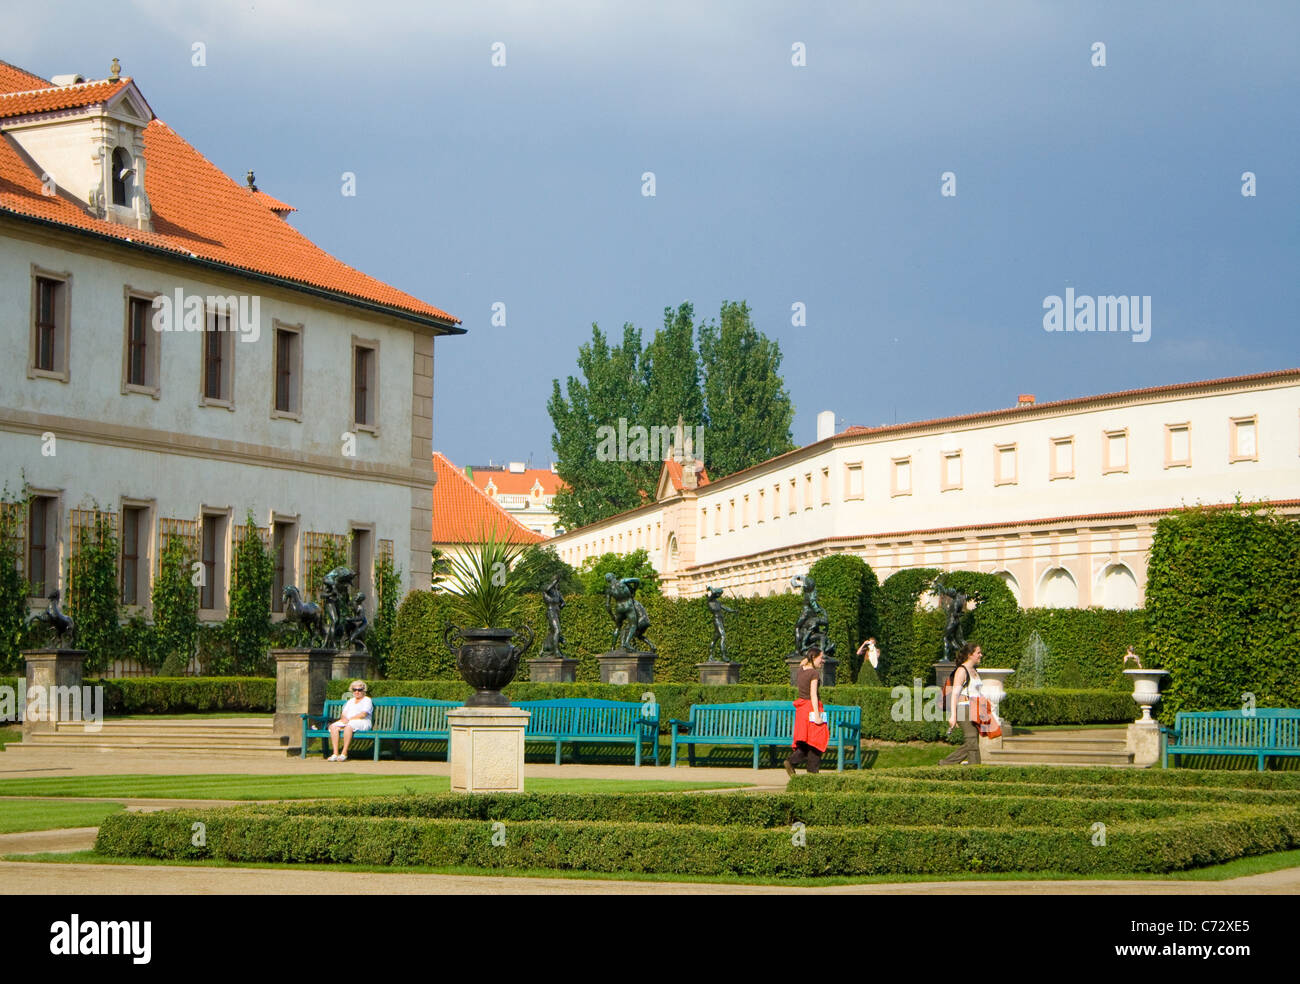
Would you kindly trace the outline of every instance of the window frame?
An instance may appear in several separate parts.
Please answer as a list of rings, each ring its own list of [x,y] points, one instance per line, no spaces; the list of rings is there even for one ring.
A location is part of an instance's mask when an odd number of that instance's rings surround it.
[[[62,567],[61,559],[63,498],[62,490],[29,489],[25,520],[23,570],[24,579],[29,586],[28,603],[44,602],[54,590],[61,590],[60,576]],[[34,543],[32,519],[32,505],[37,499],[48,503],[47,510],[52,506],[53,516],[47,511],[42,518],[43,544],[41,548],[43,568],[40,593],[32,594],[30,589],[37,583],[30,577],[33,571],[32,554]]]
[[[1192,452],[1191,429],[1190,420],[1174,423],[1165,423],[1164,428],[1164,469],[1185,467],[1190,468],[1192,464]],[[1186,432],[1187,440],[1187,453],[1185,458],[1177,459],[1173,457],[1173,446],[1174,434],[1180,431]]]
[[[270,416],[274,419],[285,419],[301,423],[303,419],[303,352],[305,341],[305,327],[303,323],[291,324],[272,319],[272,371]],[[281,332],[295,337],[290,355],[289,409],[279,409],[279,388],[282,369],[280,347]]]
[[[298,584],[300,531],[299,514],[290,515],[273,512],[270,519],[271,557],[273,566],[271,609],[273,619],[282,620],[284,616],[283,591],[285,586]],[[282,537],[278,546],[276,538],[278,531],[287,528],[292,538]],[[284,551],[278,548],[285,545]]]
[[[1019,465],[1018,458],[1018,442],[994,445],[994,486],[1013,485],[1018,484]],[[1011,452],[1012,473],[1010,477],[1003,473],[1002,466],[1004,458],[1004,452]]]
[[[845,463],[844,501],[865,501],[865,480],[864,461]],[[854,491],[854,481],[856,475],[857,491]]]
[[[40,267],[34,264],[31,267],[31,300],[30,325],[27,377],[31,379],[44,378],[66,383],[70,381],[70,329],[73,274],[67,271],[60,272]],[[51,281],[61,288],[60,297],[55,298],[55,310],[51,344],[53,369],[38,368],[41,329],[40,316],[40,281]]]
[[[223,621],[228,615],[229,597],[229,572],[231,556],[232,521],[233,511],[231,507],[212,507],[204,505],[200,511],[198,559],[205,569],[206,584],[200,586],[198,613],[201,621]],[[205,556],[205,534],[209,519],[219,521],[219,526],[214,541],[216,554],[211,563],[211,574],[207,574],[209,563]],[[206,608],[203,603],[205,588],[211,588],[214,605]]]
[[[911,455],[891,458],[890,492],[891,498],[911,495],[915,484]],[[905,489],[898,482],[900,466],[907,466],[908,483]]]
[[[204,307],[204,330],[200,336],[199,406],[222,408],[234,413],[235,407],[235,337],[239,329],[230,327],[231,317],[239,318],[239,311],[221,313],[214,308]],[[215,397],[208,396],[209,352],[211,335],[219,336],[221,366],[218,377],[218,389],[222,395]],[[217,328],[218,320],[223,317],[227,320],[225,330]]]
[[[1249,415],[1229,418],[1229,463],[1235,463],[1245,461],[1259,461],[1260,433],[1258,414]],[[1245,424],[1250,424],[1254,431],[1254,451],[1250,454],[1242,454],[1239,449],[1239,439],[1240,427]]]
[[[351,341],[351,355],[350,411],[353,432],[363,432],[378,436],[380,432],[380,341],[376,339],[366,339],[353,335]],[[357,419],[357,380],[358,372],[357,355],[359,350],[368,350],[371,358],[371,370],[367,375],[367,407],[373,420],[364,422]]]
[[[964,487],[964,465],[962,448],[961,449],[940,451],[940,465],[941,469],[940,480],[940,492],[960,490]],[[949,461],[954,458],[957,460],[958,476],[955,483],[949,481],[948,472]]]
[[[1049,481],[1075,478],[1077,463],[1077,449],[1074,434],[1049,438]],[[1070,445],[1070,471],[1062,471],[1057,468],[1058,463],[1057,448],[1066,444]]]
[[[1103,430],[1102,436],[1103,446],[1102,460],[1103,460],[1102,474],[1128,473],[1131,454],[1129,428],[1123,428]],[[1111,460],[1112,438],[1122,437],[1124,442],[1125,461],[1121,466]]]
[[[160,349],[163,332],[153,330],[151,313],[146,316],[144,333],[145,345],[144,361],[145,383],[131,382],[132,344],[132,302],[142,302],[152,313],[154,300],[160,292],[139,290],[126,285],[123,292],[124,300],[123,361],[122,366],[121,393],[126,394],[140,394],[149,396],[155,400],[160,399],[161,387],[160,371],[161,357]]]
[[[156,499],[122,497],[119,501],[119,515],[120,519],[118,561],[119,602],[124,606],[129,614],[149,614],[151,610],[151,595],[153,570]],[[136,548],[138,552],[135,560],[137,588],[135,603],[125,601],[126,559],[126,533],[128,512],[138,512],[144,514],[138,519]]]

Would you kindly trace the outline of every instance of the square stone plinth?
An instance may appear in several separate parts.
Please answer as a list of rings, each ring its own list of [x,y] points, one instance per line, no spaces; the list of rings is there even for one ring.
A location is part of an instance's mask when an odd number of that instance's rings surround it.
[[[453,709],[448,712],[450,775],[451,791],[456,792],[524,792],[524,738],[530,711],[508,707],[468,707]]]
[[[711,685],[734,684],[739,683],[740,669],[740,663],[724,662],[705,662],[696,664],[699,673],[699,677],[701,685]]]
[[[1133,766],[1140,768],[1149,768],[1160,761],[1160,735],[1158,722],[1154,721],[1147,722],[1139,721],[1128,725],[1126,740],[1126,750],[1133,754]]]
[[[69,707],[69,702],[49,699],[61,693],[81,695],[85,651],[54,648],[22,652],[25,662],[25,692],[20,703],[39,706],[44,709],[27,714],[28,707],[15,707],[15,712],[22,716],[24,735],[55,730],[61,712],[60,707]],[[77,700],[76,707],[81,710],[81,701]],[[45,697],[37,701],[38,694]],[[57,692],[56,687],[65,689]]]
[[[528,660],[530,682],[539,683],[572,683],[576,681],[576,671],[579,661],[576,659],[560,657],[539,657]]]
[[[838,660],[830,657],[824,657],[819,683],[821,687],[835,686]],[[787,658],[786,662],[790,669],[790,681],[792,686],[798,686],[798,673],[802,657],[796,654]]]
[[[647,653],[634,653],[619,651],[611,651],[597,657],[600,670],[601,682],[611,684],[654,683],[654,663],[657,656]]]
[[[371,659],[370,654],[364,651],[337,652],[333,658],[331,670],[331,679],[352,681],[357,679],[368,681]]]
[[[332,649],[281,649],[271,651],[276,665],[276,707],[273,726],[276,736],[288,737],[294,742],[300,741],[302,733],[301,714],[321,715],[327,688],[337,651]]]

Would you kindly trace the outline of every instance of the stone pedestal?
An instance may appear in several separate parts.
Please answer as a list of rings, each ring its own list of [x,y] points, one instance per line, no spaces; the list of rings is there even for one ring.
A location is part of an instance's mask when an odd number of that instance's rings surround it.
[[[732,662],[709,661],[696,664],[701,685],[738,684],[740,675],[740,664]]]
[[[456,792],[524,792],[524,768],[525,734],[530,711],[508,707],[468,707],[452,709],[447,714],[450,733],[449,753],[451,791]]]
[[[956,664],[950,661],[942,660],[932,664],[935,672],[935,685],[939,687],[941,691],[944,685],[951,676],[955,670]]]
[[[352,681],[357,679],[368,680],[371,660],[370,653],[363,651],[336,652],[332,660],[331,679]]]
[[[562,657],[539,657],[528,660],[530,682],[541,683],[572,683],[576,681],[576,672],[579,661],[575,659]]]
[[[338,651],[331,649],[280,649],[271,651],[276,665],[276,708],[273,727],[275,735],[289,737],[292,742],[300,742],[302,733],[301,714],[321,715],[326,695],[326,689]]]
[[[1160,737],[1158,721],[1139,721],[1129,725],[1126,737],[1126,750],[1133,755],[1133,766],[1141,768],[1151,767],[1160,761]]]
[[[835,685],[837,672],[838,660],[830,657],[824,657],[819,683],[819,687],[829,687]],[[802,657],[797,654],[787,657],[786,661],[790,671],[790,684],[797,687],[798,683],[797,678]]]
[[[16,700],[15,712],[23,721],[23,735],[54,731],[64,711],[69,711],[66,720],[85,720],[81,701],[84,660],[87,654],[81,650],[51,648],[22,652],[25,662],[25,692]],[[60,694],[71,694],[73,690],[67,688],[76,688],[76,702],[60,700]],[[59,692],[56,687],[65,689]]]
[[[647,653],[635,653],[623,651],[611,651],[597,657],[600,669],[601,682],[611,684],[654,683],[654,663],[657,656]]]
[[[1000,722],[1002,733],[1000,738],[991,740],[1000,748],[1002,738],[1009,737],[1013,734],[1012,725],[1001,715],[1000,706],[1006,695],[1006,681],[1016,671],[1006,668],[987,668],[979,667],[976,671],[982,682],[982,693],[990,702],[994,715]]]

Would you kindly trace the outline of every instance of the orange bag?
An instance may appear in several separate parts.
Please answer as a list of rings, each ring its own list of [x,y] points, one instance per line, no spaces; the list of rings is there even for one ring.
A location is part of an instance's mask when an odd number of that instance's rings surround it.
[[[992,738],[1001,737],[1002,733],[1000,724],[994,716],[991,703],[987,698],[975,696],[971,698],[970,703],[971,720],[977,727],[981,736]]]

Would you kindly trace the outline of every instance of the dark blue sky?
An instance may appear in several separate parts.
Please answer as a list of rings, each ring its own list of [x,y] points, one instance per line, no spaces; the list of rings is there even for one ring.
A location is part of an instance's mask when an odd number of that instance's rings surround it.
[[[470,334],[437,343],[434,445],[459,464],[518,458],[550,462],[550,380],[568,376],[593,321],[615,336],[629,320],[651,335],[666,307],[688,299],[713,318],[722,300],[748,300],[760,329],[780,342],[799,444],[813,439],[817,411],[833,408],[843,426],[925,418],[1012,405],[1021,391],[1045,400],[1300,365],[1296,318],[1300,302],[1300,3],[1271,3],[509,3],[205,2],[51,3],[26,21],[6,15],[2,58],[45,76],[73,71],[101,79],[116,55],[159,115],[231,176],[256,169],[261,189],[298,207],[293,224],[339,258],[460,316]],[[1043,300],[1070,287],[1081,295],[1150,295],[1151,337],[1044,332]],[[955,172],[957,197],[940,196],[942,172]],[[357,197],[340,194],[342,172],[356,173]],[[1242,172],[1257,174],[1257,196],[1242,197]],[[656,197],[642,197],[644,171],[656,174]],[[806,304],[807,326],[791,325],[793,303]],[[806,45],[806,67],[791,66],[793,43]],[[493,303],[506,304],[506,327],[491,325]],[[206,45],[206,67],[191,65],[194,43]],[[493,43],[505,43],[506,66],[492,66]],[[1106,67],[1091,66],[1096,41],[1105,43]]]

